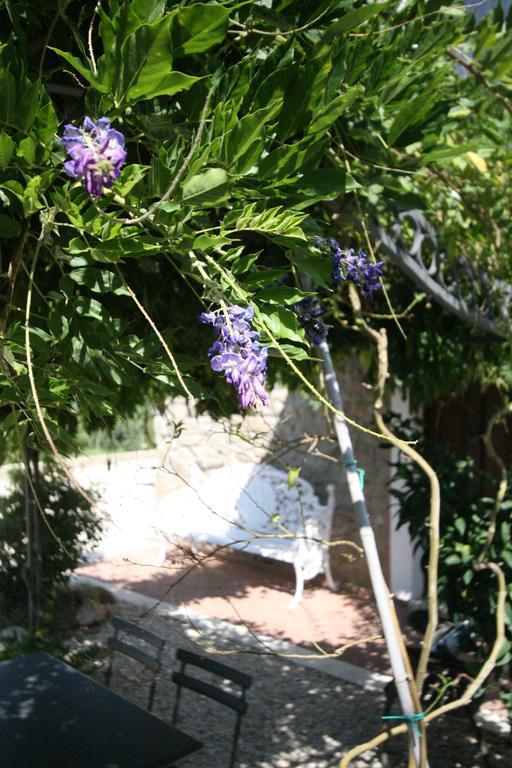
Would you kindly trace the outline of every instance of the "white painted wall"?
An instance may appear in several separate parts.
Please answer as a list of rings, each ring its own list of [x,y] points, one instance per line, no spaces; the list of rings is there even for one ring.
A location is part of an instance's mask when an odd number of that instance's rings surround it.
[[[408,526],[403,526],[397,530],[398,514],[398,503],[395,498],[390,495],[390,587],[392,592],[398,599],[406,601],[415,600],[422,598],[424,579],[420,563],[421,550],[414,552]],[[411,415],[408,401],[403,396],[400,390],[395,390],[391,397],[391,411],[399,414],[406,418]],[[391,462],[396,462],[398,455],[398,449],[392,445],[391,454]],[[394,486],[398,488],[403,487],[403,481],[395,481]]]

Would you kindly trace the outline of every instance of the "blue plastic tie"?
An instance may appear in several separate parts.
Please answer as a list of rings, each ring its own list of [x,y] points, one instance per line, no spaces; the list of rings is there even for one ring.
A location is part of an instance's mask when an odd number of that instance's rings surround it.
[[[360,484],[362,492],[364,490],[365,480],[365,468],[359,467],[356,460],[351,461],[345,462],[345,467],[349,468],[353,468],[357,471],[359,475]]]
[[[382,720],[404,720],[411,724],[413,728],[415,735],[420,736],[420,732],[418,726],[418,722],[424,719],[426,713],[418,713],[411,715],[396,715],[382,716]]]

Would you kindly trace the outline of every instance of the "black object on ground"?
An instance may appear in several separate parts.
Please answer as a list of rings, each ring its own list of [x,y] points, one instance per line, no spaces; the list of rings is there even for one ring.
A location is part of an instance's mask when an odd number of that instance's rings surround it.
[[[168,768],[177,760],[199,749],[201,743],[48,654],[41,652],[15,658],[0,664],[0,736],[2,768],[125,768]]]
[[[176,658],[181,664],[180,672],[174,672],[172,678],[178,687],[176,695],[173,717],[173,723],[177,721],[180,701],[181,689],[186,688],[214,700],[236,712],[236,719],[229,767],[234,768],[242,717],[247,711],[248,706],[245,696],[246,690],[252,685],[252,677],[231,667],[182,648],[177,648]],[[187,665],[201,669],[224,680],[234,683],[240,687],[240,692],[229,691],[186,673]]]
[[[111,621],[114,631],[114,636],[109,638],[107,643],[111,651],[104,684],[109,687],[112,673],[114,652],[119,652],[135,660],[153,672],[148,697],[147,711],[152,711],[157,681],[157,676],[161,671],[161,656],[166,642],[163,638],[135,623],[118,616],[112,614]],[[145,642],[155,653],[151,655],[144,650],[130,643],[130,635]]]

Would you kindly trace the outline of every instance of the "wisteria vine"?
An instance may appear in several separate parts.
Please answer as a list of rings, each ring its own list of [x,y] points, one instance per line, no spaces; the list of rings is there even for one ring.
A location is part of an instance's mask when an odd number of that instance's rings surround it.
[[[64,163],[64,169],[70,177],[81,180],[88,193],[94,197],[99,198],[102,194],[105,188],[110,188],[121,173],[121,169],[126,159],[125,138],[121,132],[110,127],[110,121],[103,116],[95,123],[90,117],[86,116],[83,122],[82,129],[70,123],[65,125],[63,134],[60,139],[70,159]]]
[[[252,308],[235,305],[224,309],[202,313],[199,319],[203,323],[212,325],[217,333],[217,339],[208,351],[211,368],[217,372],[223,372],[227,382],[235,387],[239,403],[242,408],[254,407],[258,404],[268,405],[268,395],[265,389],[267,362],[267,349],[260,344],[260,334],[250,326],[255,313]],[[104,116],[95,121],[86,115],[81,128],[71,124],[65,125],[61,141],[70,159],[64,163],[64,169],[69,176],[81,180],[88,193],[98,199],[119,177],[127,156],[124,134],[110,127],[110,121]],[[365,298],[371,299],[374,291],[381,287],[380,279],[384,262],[372,263],[361,249],[356,254],[354,249],[344,250],[335,238],[317,239],[317,245],[326,244],[330,247],[332,267],[332,277],[335,288],[342,282],[350,280],[359,285]],[[310,342],[317,345],[327,337],[329,327],[321,320],[324,310],[312,295],[293,305],[293,309]]]
[[[203,324],[212,324],[217,334],[217,339],[208,351],[211,368],[217,372],[224,372],[227,382],[235,387],[241,408],[255,407],[258,403],[268,406],[268,395],[265,389],[267,358],[267,349],[259,343],[260,334],[250,326],[255,313],[252,307],[244,307],[233,305],[224,310],[205,312],[198,317]]]
[[[331,273],[335,288],[349,279],[360,286],[364,297],[369,300],[373,297],[373,292],[381,288],[381,279],[384,261],[373,263],[361,249],[356,253],[354,248],[345,250],[335,238],[330,238],[321,241],[329,246],[331,254],[332,271]]]

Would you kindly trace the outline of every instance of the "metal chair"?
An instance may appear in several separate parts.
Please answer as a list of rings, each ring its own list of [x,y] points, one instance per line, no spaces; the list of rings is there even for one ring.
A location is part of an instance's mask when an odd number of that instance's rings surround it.
[[[177,684],[177,689],[172,719],[174,725],[177,720],[182,688],[187,688],[220,703],[236,712],[236,719],[229,768],[234,767],[241,724],[241,718],[247,711],[248,705],[245,697],[245,693],[252,683],[252,679],[249,675],[195,653],[179,648],[176,653],[176,658],[181,664],[180,670],[172,675],[173,682]],[[201,679],[186,674],[185,669],[187,664],[204,670],[236,684],[242,689],[239,694],[226,691]]]
[[[105,686],[109,686],[112,673],[114,652],[119,652],[135,660],[153,672],[153,677],[150,685],[147,709],[152,710],[156,686],[156,677],[161,669],[161,654],[166,643],[164,639],[132,622],[115,615],[111,615],[111,622],[114,629],[114,635],[108,639],[107,643],[111,650],[109,662],[105,678]],[[156,653],[152,655],[141,648],[128,642],[123,638],[130,635],[139,639],[156,649]],[[123,640],[119,637],[121,633]]]

